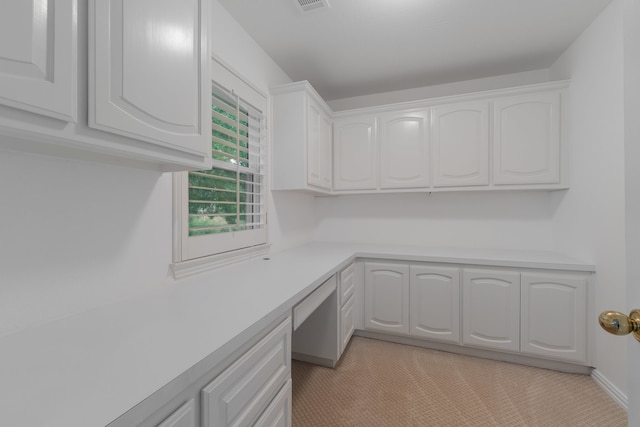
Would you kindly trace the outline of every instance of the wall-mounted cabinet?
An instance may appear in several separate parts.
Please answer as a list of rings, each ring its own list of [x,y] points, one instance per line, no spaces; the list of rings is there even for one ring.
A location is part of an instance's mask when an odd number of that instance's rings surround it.
[[[273,137],[272,152],[272,190],[302,190],[323,193],[329,193],[332,189],[332,126],[331,111],[307,81],[275,87],[271,89]]]
[[[433,182],[434,187],[450,187],[489,186],[489,101],[476,101],[435,106],[432,108],[431,131]]]
[[[52,1],[48,8],[39,8],[37,2],[9,0],[0,4],[0,56],[4,59],[0,65],[0,123],[1,147],[33,152],[88,159],[169,171],[204,168],[210,165],[210,108],[209,1],[191,0],[177,3],[165,1],[159,8],[157,2],[144,1],[131,4],[123,1]],[[170,35],[178,33],[181,37],[169,40]]]
[[[561,94],[556,91],[496,98],[493,102],[493,179],[494,185],[545,184],[560,184],[561,139],[560,122],[560,110]]]
[[[334,190],[369,190],[376,189],[378,185],[378,154],[376,121],[375,116],[358,116],[358,117],[334,120],[334,137],[333,141],[334,149]]]
[[[428,130],[429,111],[425,111],[403,112],[383,114],[378,117],[380,164],[380,189],[407,188],[418,188],[430,186]]]

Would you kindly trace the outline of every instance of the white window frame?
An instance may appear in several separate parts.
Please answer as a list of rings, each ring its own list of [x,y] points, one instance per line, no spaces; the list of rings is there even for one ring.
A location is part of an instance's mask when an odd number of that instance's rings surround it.
[[[267,230],[268,170],[268,159],[266,122],[268,115],[268,96],[217,57],[212,62],[212,81],[262,112],[262,118],[265,124],[261,137],[262,187],[262,196],[264,215],[264,225],[263,229],[194,236],[189,236],[188,215],[188,172],[177,172],[173,174],[173,261],[171,268],[176,279],[215,268],[245,259],[267,254],[269,247]]]

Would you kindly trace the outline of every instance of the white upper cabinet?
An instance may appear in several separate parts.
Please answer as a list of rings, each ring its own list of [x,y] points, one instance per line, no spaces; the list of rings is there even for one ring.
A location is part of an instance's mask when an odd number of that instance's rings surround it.
[[[141,0],[135,1],[113,0],[2,0],[0,4],[0,139],[2,146],[14,150],[109,163],[132,167],[165,171],[204,169],[211,166],[211,86],[209,40],[209,0],[161,1]]]
[[[211,119],[209,59],[206,22],[210,19],[207,0],[184,0],[177,2],[169,0],[139,0],[131,3],[121,0],[92,0],[90,12],[90,39],[91,43],[89,67],[89,126],[105,131],[205,156],[210,150],[210,124]]]
[[[560,92],[549,92],[528,94],[499,98],[493,100],[493,163],[493,180],[495,185],[524,184],[560,184],[560,162],[561,158],[560,143],[561,138],[560,121]]]
[[[378,121],[380,156],[380,189],[403,188],[415,188],[428,187],[430,183],[429,176],[428,111],[416,111],[385,114],[379,116]]]
[[[77,0],[2,0],[0,7],[0,104],[43,115],[71,122],[77,121]]]
[[[378,184],[378,171],[376,133],[376,116],[361,116],[350,118],[338,119],[334,120],[334,190],[367,190],[376,189]]]
[[[489,185],[489,103],[485,101],[438,105],[432,108],[431,134],[433,175],[433,183],[435,187],[468,186]]]
[[[307,163],[308,183],[322,188],[328,190],[332,189],[332,121],[318,104],[310,101],[308,107],[308,150]]]
[[[302,190],[321,193],[329,193],[332,188],[333,167],[332,162],[332,127],[331,110],[315,91],[307,81],[271,87],[273,135],[272,152],[272,190]]]

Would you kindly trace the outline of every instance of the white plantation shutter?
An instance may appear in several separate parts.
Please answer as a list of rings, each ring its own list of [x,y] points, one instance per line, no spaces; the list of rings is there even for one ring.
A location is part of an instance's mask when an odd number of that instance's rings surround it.
[[[212,169],[181,173],[176,185],[180,187],[176,193],[179,200],[180,231],[176,234],[180,241],[177,252],[174,256],[176,262],[195,259],[266,244],[266,197],[264,160],[266,156],[265,142],[265,122],[264,111],[266,100],[251,93],[251,100],[262,99],[265,105],[255,106],[248,102],[238,93],[214,82],[212,92]],[[239,85],[241,89],[247,90],[246,85]]]

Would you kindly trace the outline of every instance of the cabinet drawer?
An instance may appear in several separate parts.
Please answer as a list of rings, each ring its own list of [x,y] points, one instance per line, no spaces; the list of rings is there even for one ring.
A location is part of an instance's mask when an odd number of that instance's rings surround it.
[[[326,298],[328,298],[331,293],[336,290],[336,276],[334,275],[309,295],[301,302],[293,308],[293,330],[297,329]]]
[[[196,427],[195,418],[195,404],[194,399],[191,399],[177,410],[171,414],[168,418],[158,425],[158,427]]]
[[[350,298],[353,295],[355,287],[355,262],[346,267],[340,274],[339,297],[339,305],[341,306],[345,304]]]
[[[269,404],[285,382],[290,378],[291,342],[291,320],[287,318],[264,338],[202,390],[202,425],[210,427],[233,426],[245,426],[252,425],[258,418]]]
[[[292,403],[292,382],[290,378],[282,388],[278,394],[273,400],[269,406],[255,424],[254,427],[291,427],[292,423],[291,419]]]

